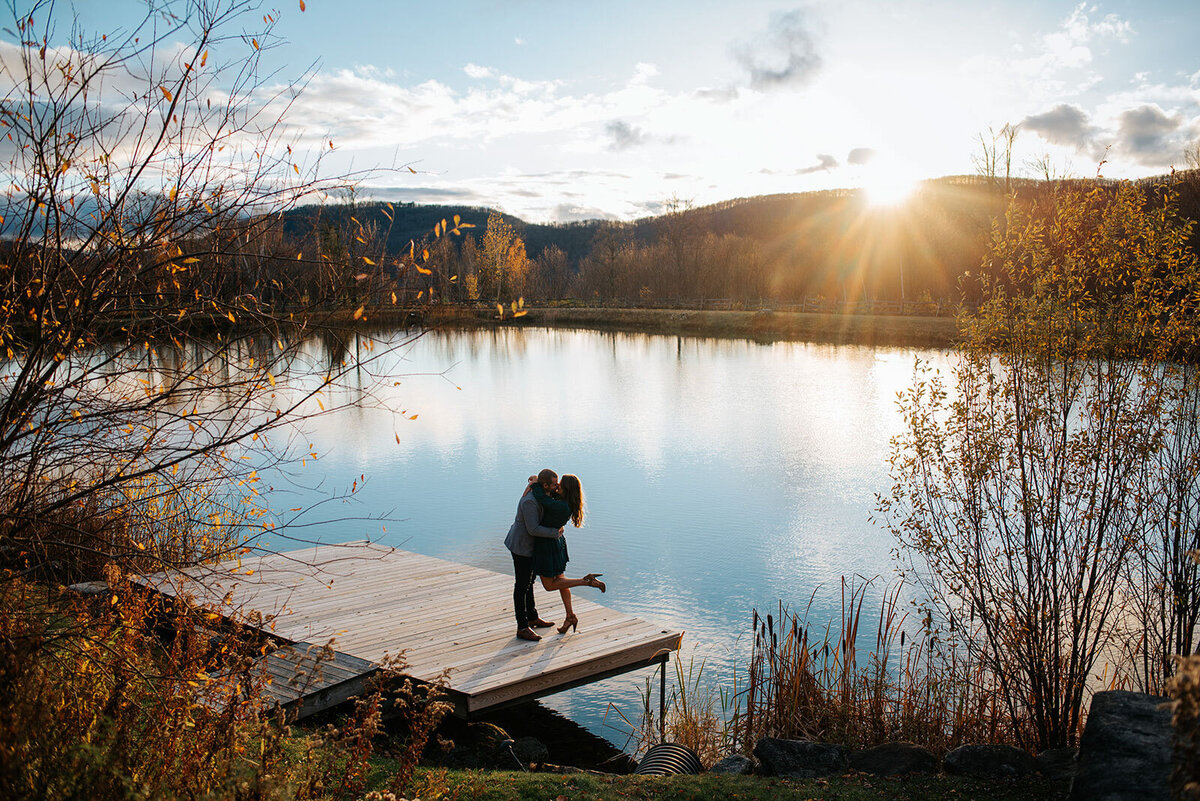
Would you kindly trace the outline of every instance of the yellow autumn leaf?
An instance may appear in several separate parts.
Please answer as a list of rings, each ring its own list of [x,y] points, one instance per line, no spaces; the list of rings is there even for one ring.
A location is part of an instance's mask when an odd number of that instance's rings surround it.
[[[252,38],[252,44],[254,48],[254,49],[258,50],[259,48],[259,44],[257,40]]]
[[[365,256],[363,256],[362,259],[367,264],[372,266],[376,266],[376,262]]]
[[[208,52],[207,50],[203,53],[200,64],[201,67],[205,66],[207,60]]]
[[[359,307],[354,313],[354,319],[357,320],[362,318],[364,314],[365,310],[365,305]]]
[[[164,86],[159,86],[160,90],[165,98],[169,102],[173,102],[173,96],[171,92]]]
[[[410,420],[415,420],[417,419],[419,415],[418,414],[414,414],[410,416],[407,418]]]
[[[433,270],[422,267],[418,265],[416,267],[419,273],[425,275],[431,275]]]
[[[299,7],[301,12],[304,12],[306,9],[306,5],[304,1],[305,0],[299,0]]]
[[[236,321],[235,317],[232,312],[227,312],[227,315],[231,322],[236,323]]]

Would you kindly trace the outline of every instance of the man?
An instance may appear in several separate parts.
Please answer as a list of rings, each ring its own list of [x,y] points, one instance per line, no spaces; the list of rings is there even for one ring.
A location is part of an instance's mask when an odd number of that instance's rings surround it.
[[[542,638],[533,629],[553,626],[554,622],[542,620],[536,611],[533,588],[534,581],[533,558],[534,537],[556,538],[563,535],[563,528],[553,529],[541,525],[542,510],[534,496],[527,492],[521,497],[517,509],[516,518],[505,540],[505,544],[512,554],[515,573],[515,581],[513,595],[518,638],[536,642]],[[547,492],[555,492],[559,477],[553,470],[543,469],[536,479]]]

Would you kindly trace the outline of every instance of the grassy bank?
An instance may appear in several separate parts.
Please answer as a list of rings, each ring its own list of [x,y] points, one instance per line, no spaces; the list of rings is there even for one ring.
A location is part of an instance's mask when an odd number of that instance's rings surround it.
[[[952,347],[960,340],[956,319],[947,317],[839,314],[791,312],[556,307],[528,308],[522,316],[514,317],[508,309],[502,318],[495,309],[460,306],[434,306],[418,310],[389,308],[366,310],[364,320],[371,324],[430,325],[457,327],[528,326],[707,337],[752,339],[758,341],[802,341],[879,346]],[[345,312],[345,323],[354,323],[353,312]]]
[[[796,780],[707,774],[696,776],[652,777],[508,772],[504,771],[448,771],[418,768],[412,787],[412,795],[424,799],[479,799],[483,801],[512,801],[519,799],[697,799],[838,799],[842,801],[873,801],[880,799],[920,799],[929,801],[975,799],[994,801],[1050,801],[1066,797],[1066,788],[1038,778],[1009,781],[986,781],[938,775],[918,775],[900,778],[883,778],[859,773],[825,779]],[[384,786],[387,767],[385,760],[376,766],[379,775],[367,786]]]

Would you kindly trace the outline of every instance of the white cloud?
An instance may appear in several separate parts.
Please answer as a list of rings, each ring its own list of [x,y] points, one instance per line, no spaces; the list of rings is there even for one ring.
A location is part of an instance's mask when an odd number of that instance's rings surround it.
[[[491,68],[482,66],[472,63],[468,63],[463,69],[467,76],[474,79],[483,79],[496,77],[495,71]]]
[[[659,74],[659,69],[656,64],[644,62],[640,62],[635,65],[634,75],[631,81],[631,85],[644,85],[648,83],[651,78]]]
[[[1081,70],[1091,65],[1094,59],[1093,45],[1110,41],[1125,43],[1135,31],[1130,23],[1114,14],[1109,14],[1094,22],[1089,15],[1095,12],[1096,8],[1081,2],[1062,23],[1058,29],[1041,37],[1038,48],[1034,55],[1014,62],[1015,67],[1028,77],[1055,78],[1061,70]],[[1091,82],[1095,83],[1096,78],[1087,78]]]

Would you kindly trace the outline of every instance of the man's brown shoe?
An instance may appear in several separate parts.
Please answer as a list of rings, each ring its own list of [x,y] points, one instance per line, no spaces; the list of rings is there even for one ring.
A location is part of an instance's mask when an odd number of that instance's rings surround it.
[[[520,639],[530,641],[539,641],[543,638],[528,627],[525,627],[517,631],[516,636]]]
[[[543,620],[540,617],[529,622],[528,626],[535,628],[545,628],[552,627],[556,624],[552,621]]]

